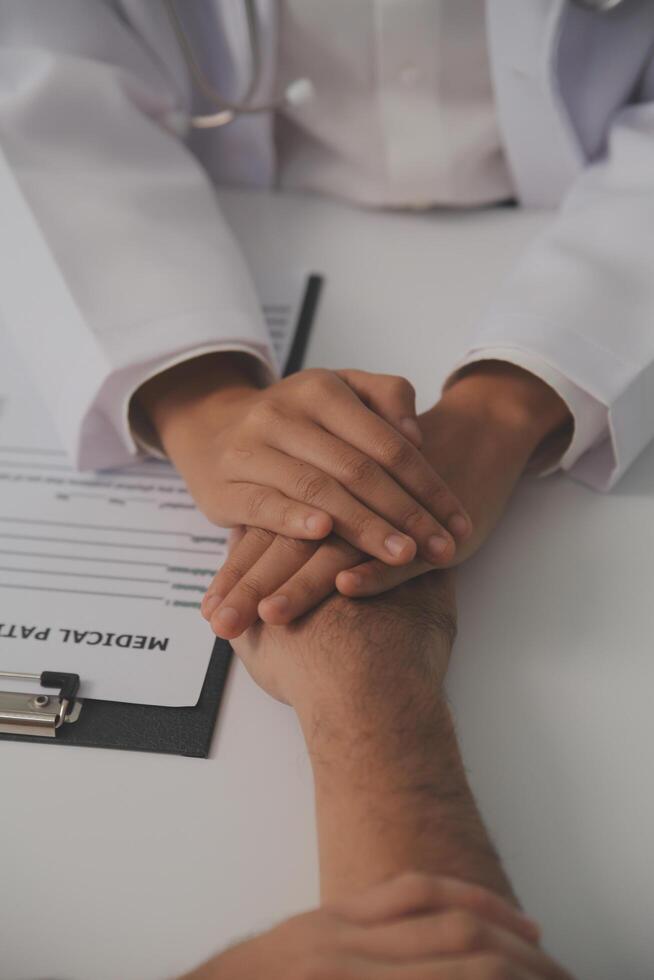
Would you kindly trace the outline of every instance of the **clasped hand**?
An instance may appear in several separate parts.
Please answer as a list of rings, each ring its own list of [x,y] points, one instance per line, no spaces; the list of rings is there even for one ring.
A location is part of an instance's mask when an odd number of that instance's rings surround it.
[[[219,636],[235,638],[260,616],[270,623],[288,623],[334,590],[337,574],[372,556],[385,567],[419,566],[421,570],[448,565],[472,528],[462,505],[420,451],[422,437],[415,413],[415,392],[405,379],[354,371],[307,370],[260,391],[249,387],[202,391],[177,402],[160,427],[163,442],[199,506],[214,524],[229,527],[246,525],[252,528],[215,579],[202,609]],[[272,595],[284,584],[284,595]]]

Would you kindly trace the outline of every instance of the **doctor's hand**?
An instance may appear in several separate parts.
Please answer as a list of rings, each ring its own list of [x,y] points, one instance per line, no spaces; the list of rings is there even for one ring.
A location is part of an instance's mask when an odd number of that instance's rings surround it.
[[[544,441],[560,431],[566,419],[566,408],[544,383],[511,366],[487,364],[483,370],[465,377],[446,392],[438,405],[420,417],[424,456],[436,467],[463,502],[473,522],[472,532],[458,547],[451,564],[466,560],[482,545],[499,520],[516,485],[538,446],[548,453]],[[259,618],[272,625],[283,625],[306,613],[335,589],[352,598],[379,594],[432,569],[420,556],[397,568],[369,557],[335,534],[322,543],[297,541],[250,528],[235,541],[228,560],[217,573],[201,606],[215,633],[231,640]],[[556,436],[549,447],[555,455],[561,449],[560,439]]]
[[[535,945],[534,927],[508,904],[488,890],[451,878],[410,872],[394,876],[383,883],[339,903],[291,918],[265,933],[233,946],[180,980],[335,980],[520,980],[571,980],[568,975]]]
[[[470,533],[470,521],[457,499],[420,451],[421,436],[415,415],[415,394],[410,384],[402,378],[356,371],[306,370],[259,391],[232,363],[223,378],[225,355],[212,355],[190,361],[152,379],[138,392],[138,401],[201,510],[218,526],[250,525],[298,539],[318,541],[333,531],[338,537],[385,564],[402,566],[419,556],[432,567],[449,563],[457,544]]]

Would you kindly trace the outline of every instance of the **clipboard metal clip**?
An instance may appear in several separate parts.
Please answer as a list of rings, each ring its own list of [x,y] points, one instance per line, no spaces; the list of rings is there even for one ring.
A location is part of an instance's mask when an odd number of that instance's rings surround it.
[[[0,692],[0,733],[14,735],[46,737],[54,737],[62,724],[76,721],[81,711],[81,702],[76,699],[80,683],[79,674],[45,671],[39,674],[0,671],[0,680],[7,679],[22,681],[37,681],[43,689],[58,689],[58,694]]]

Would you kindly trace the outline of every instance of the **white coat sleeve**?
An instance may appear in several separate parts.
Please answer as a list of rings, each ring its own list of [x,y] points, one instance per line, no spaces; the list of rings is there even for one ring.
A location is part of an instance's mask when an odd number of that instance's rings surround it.
[[[610,489],[654,436],[654,103],[641,103],[624,108],[613,123],[605,155],[587,167],[576,182],[556,217],[520,260],[478,329],[463,363],[492,358],[514,360],[553,385],[567,401],[577,424],[572,447],[562,462],[571,475],[599,490]]]
[[[251,353],[271,377],[274,372],[270,343],[250,278],[219,209],[208,177],[173,129],[186,98],[111,3],[93,0],[0,0],[0,320],[23,356],[70,455],[81,469],[123,464],[136,453],[127,418],[130,395],[161,367],[206,350],[236,349]]]

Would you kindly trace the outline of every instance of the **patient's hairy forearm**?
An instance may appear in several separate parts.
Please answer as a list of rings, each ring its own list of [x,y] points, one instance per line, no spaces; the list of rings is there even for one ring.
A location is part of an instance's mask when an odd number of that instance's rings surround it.
[[[513,892],[486,831],[467,782],[449,712],[443,701],[426,710],[423,704],[414,712],[408,700],[400,712],[374,713],[329,710],[324,717],[315,707],[301,718],[314,771],[322,895],[329,902],[376,883],[394,873],[409,869],[449,875],[484,886],[515,902]]]
[[[406,675],[406,650],[394,662],[395,689],[376,705],[346,698],[340,708],[311,705],[300,716],[314,768],[322,886],[325,899],[335,898],[406,868],[451,875],[486,886],[515,901],[512,890],[483,824],[467,781],[449,712],[439,693],[441,684],[436,680],[431,696],[428,676],[422,685]],[[566,406],[547,385],[520,369],[489,361],[468,372],[450,387],[438,404],[420,418],[423,435],[423,452],[464,503],[473,520],[473,536],[463,545],[461,559],[474,551],[499,519],[519,479],[536,450],[549,440],[556,451],[563,449],[571,427]],[[386,659],[378,649],[377,658],[383,670]],[[416,659],[428,659],[417,644]]]

